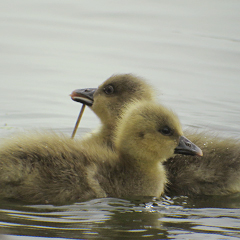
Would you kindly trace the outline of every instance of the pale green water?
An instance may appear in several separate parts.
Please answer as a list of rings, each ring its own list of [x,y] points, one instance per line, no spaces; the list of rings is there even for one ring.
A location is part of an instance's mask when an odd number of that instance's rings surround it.
[[[106,0],[94,1],[54,1],[0,1],[0,29],[1,33],[0,44],[0,71],[1,75],[0,86],[0,133],[2,139],[14,132],[32,129],[50,129],[71,134],[80,108],[79,104],[71,101],[69,95],[75,88],[96,87],[114,73],[133,73],[146,78],[159,91],[159,100],[174,109],[178,114],[184,127],[192,127],[216,132],[221,134],[239,138],[240,132],[239,118],[240,86],[240,2],[236,0],[224,1],[158,1],[150,0],[110,1]],[[115,199],[98,199],[66,206],[30,206],[18,203],[1,202],[0,213],[1,239],[39,239],[34,236],[49,237],[81,239],[134,239],[146,238],[155,239],[159,238],[186,239],[231,239],[240,238],[240,196],[210,197],[191,199],[186,197],[166,198],[153,203],[152,199],[131,200]],[[91,128],[97,128],[99,121],[90,110],[86,109],[81,125],[82,134],[78,132],[79,137]]]

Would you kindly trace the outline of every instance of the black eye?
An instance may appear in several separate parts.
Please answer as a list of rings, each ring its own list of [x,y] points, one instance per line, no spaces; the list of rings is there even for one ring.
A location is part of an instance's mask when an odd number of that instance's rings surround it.
[[[164,135],[169,136],[173,135],[173,131],[170,127],[166,126],[162,128],[159,130],[160,133]]]
[[[107,94],[108,94],[108,95],[113,93],[114,91],[114,89],[112,85],[106,85],[108,86],[104,87],[103,91]]]

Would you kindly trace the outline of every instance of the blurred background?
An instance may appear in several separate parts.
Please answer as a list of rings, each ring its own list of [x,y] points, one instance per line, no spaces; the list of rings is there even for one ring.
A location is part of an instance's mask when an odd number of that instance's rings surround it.
[[[1,34],[0,43],[0,71],[1,75],[0,84],[0,130],[1,136],[7,136],[11,131],[33,128],[43,128],[59,130],[71,135],[81,104],[71,101],[69,94],[76,88],[96,87],[113,74],[124,73],[133,73],[146,79],[157,90],[159,101],[172,108],[179,116],[184,126],[211,130],[233,136],[238,136],[240,132],[239,120],[240,80],[240,30],[239,26],[240,18],[240,2],[236,0],[226,1],[197,1],[183,0],[179,1],[133,0],[129,1],[91,0],[76,1],[70,0],[66,1],[60,0],[4,1],[0,0],[0,30]],[[86,109],[80,127],[84,129],[93,129],[99,125],[99,121],[90,110]]]

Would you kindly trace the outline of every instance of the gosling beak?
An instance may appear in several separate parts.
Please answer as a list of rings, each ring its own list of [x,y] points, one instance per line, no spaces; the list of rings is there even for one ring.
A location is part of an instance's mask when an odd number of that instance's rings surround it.
[[[184,136],[180,136],[179,143],[179,144],[175,149],[174,153],[177,154],[189,155],[193,155],[194,157],[194,155],[203,156],[202,150],[185,137]]]
[[[73,91],[70,95],[73,101],[79,102],[89,106],[92,106],[94,101],[93,96],[95,92],[98,89],[96,88],[87,88],[85,89],[77,89]]]

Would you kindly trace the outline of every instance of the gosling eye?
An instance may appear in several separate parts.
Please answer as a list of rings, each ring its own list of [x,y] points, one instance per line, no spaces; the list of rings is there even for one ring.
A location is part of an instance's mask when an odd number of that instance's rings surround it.
[[[103,88],[103,91],[107,94],[109,95],[114,93],[114,87],[111,85],[107,85],[107,86]]]
[[[173,131],[170,127],[166,126],[162,128],[159,130],[160,133],[166,136],[170,136],[173,135]]]

